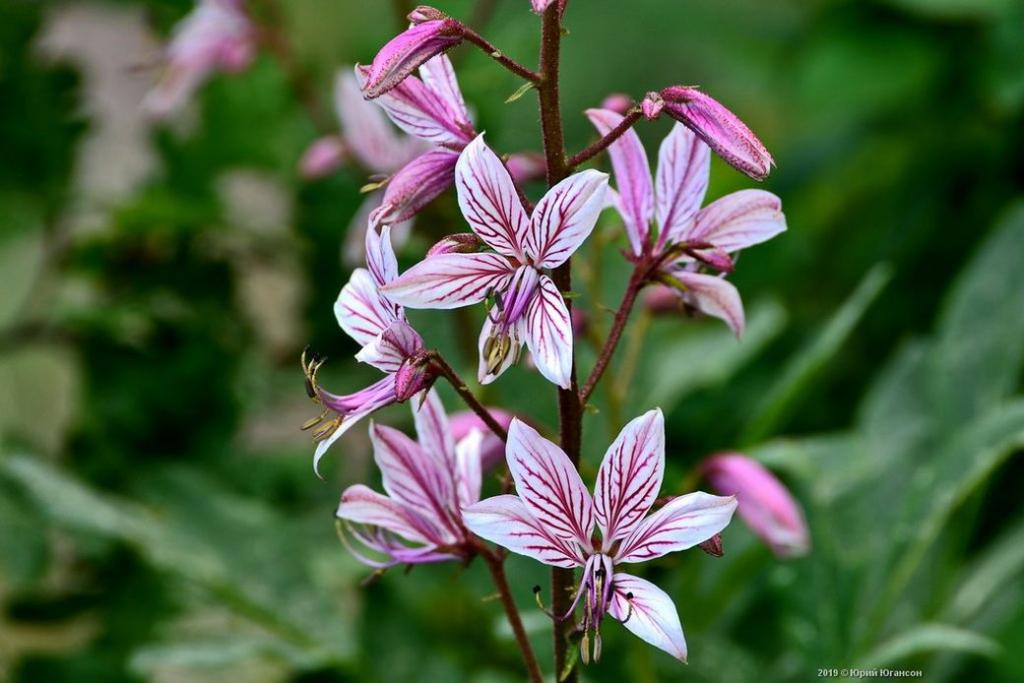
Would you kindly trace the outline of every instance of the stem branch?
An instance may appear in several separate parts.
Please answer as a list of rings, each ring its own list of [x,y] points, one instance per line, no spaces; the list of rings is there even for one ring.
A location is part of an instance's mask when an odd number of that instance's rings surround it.
[[[543,677],[508,584],[503,565],[503,559],[498,555],[484,548],[481,554],[488,567],[506,613],[506,616],[522,654],[531,683],[543,683]]]
[[[509,71],[523,79],[535,84],[539,83],[541,76],[510,58],[495,46],[469,27],[464,27],[463,35],[465,40],[477,46],[490,57]]]
[[[503,441],[507,441],[508,436],[507,431],[479,401],[468,388],[457,373],[444,359],[437,351],[431,351],[430,356],[430,361],[439,374],[447,380],[471,410],[479,416],[493,433]]]
[[[627,131],[642,117],[642,112],[634,110],[628,113],[619,124],[600,139],[591,144],[569,159],[567,164],[570,168],[574,168],[579,165],[589,160],[606,149]]]

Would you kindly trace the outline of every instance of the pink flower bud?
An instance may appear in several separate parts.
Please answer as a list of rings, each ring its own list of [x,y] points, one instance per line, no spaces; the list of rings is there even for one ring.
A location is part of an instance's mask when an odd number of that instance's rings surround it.
[[[369,99],[373,99],[393,89],[428,60],[460,43],[463,38],[464,28],[461,23],[453,19],[447,18],[426,21],[411,27],[388,42],[378,53],[369,69],[367,81],[364,87],[364,96]]]
[[[658,284],[647,289],[643,296],[643,305],[650,312],[655,314],[678,313],[683,309],[683,302],[678,292],[669,286]]]
[[[763,466],[750,458],[738,453],[721,453],[708,458],[701,467],[702,474],[716,491],[723,495],[735,495],[738,502],[738,512],[753,532],[769,545],[775,554],[781,557],[796,556],[806,554],[810,546],[809,532],[799,505],[781,482]]]
[[[688,127],[728,163],[749,176],[757,180],[765,179],[775,161],[762,143],[738,117],[714,99],[694,87],[672,86],[661,91],[665,109],[668,114]]]
[[[425,22],[443,20],[451,18],[447,14],[435,8],[425,5],[421,5],[416,7],[413,11],[409,13],[407,17],[410,22],[417,25]]]
[[[442,149],[434,149],[420,156],[408,163],[389,180],[380,206],[370,214],[370,223],[375,226],[386,224],[391,225],[411,218],[424,206],[450,187],[454,181],[454,170],[459,154]]]
[[[483,433],[484,437],[481,446],[481,469],[488,469],[505,458],[505,443],[487,427],[483,420],[472,411],[461,411],[450,415],[449,424],[453,438],[458,441],[475,429]],[[487,408],[491,414],[500,425],[507,429],[514,416],[504,410],[493,408]]]
[[[321,178],[336,170],[344,163],[346,156],[346,149],[344,143],[338,135],[330,135],[318,138],[307,148],[299,162],[299,170],[302,177],[311,180]]]
[[[574,336],[582,336],[586,331],[588,323],[588,317],[582,308],[577,307],[573,307],[571,314],[571,323]]]
[[[504,163],[515,183],[519,184],[543,178],[546,172],[546,161],[543,155],[535,152],[512,153]]]
[[[405,402],[421,391],[431,388],[436,376],[430,363],[416,356],[412,356],[402,363],[395,375],[395,397],[398,402]]]
[[[613,111],[621,115],[625,115],[633,105],[633,101],[628,95],[621,93],[613,93],[605,98],[601,104],[601,108]]]
[[[457,233],[446,236],[432,246],[426,253],[427,258],[444,254],[461,253],[474,253],[482,250],[487,245],[474,233]]]
[[[649,120],[654,120],[659,117],[665,104],[661,94],[652,91],[647,94],[641,104],[641,109],[645,118]]]
[[[533,11],[539,14],[544,12],[555,0],[531,0],[532,7]]]

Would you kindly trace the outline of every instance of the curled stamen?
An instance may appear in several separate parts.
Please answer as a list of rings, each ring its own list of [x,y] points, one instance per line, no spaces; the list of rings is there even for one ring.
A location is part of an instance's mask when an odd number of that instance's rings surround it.
[[[625,596],[628,604],[628,608],[626,616],[621,622],[623,624],[627,623],[631,617],[633,613],[633,605],[632,601],[634,596],[632,592],[627,592],[626,596]]]
[[[541,597],[541,588],[538,584],[533,587],[533,592],[536,603],[541,611],[553,620],[558,621],[558,620],[554,613],[546,608]]]

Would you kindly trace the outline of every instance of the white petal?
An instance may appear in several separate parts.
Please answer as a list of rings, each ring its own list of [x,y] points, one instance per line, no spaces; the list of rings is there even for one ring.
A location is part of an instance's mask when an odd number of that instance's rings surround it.
[[[424,451],[453,476],[455,471],[455,445],[449,424],[448,418],[436,389],[431,389],[426,394],[423,400],[415,402],[412,408],[418,441]]]
[[[656,177],[656,213],[660,231],[658,242],[659,246],[678,242],[689,238],[688,232],[700,207],[707,189],[710,169],[710,148],[687,128],[676,122],[671,132],[664,140],[659,151],[659,162]]]
[[[474,304],[484,300],[491,292],[505,290],[514,271],[508,260],[499,254],[489,253],[447,254],[430,257],[408,270],[381,290],[385,297],[398,304],[412,308],[449,309]]]
[[[418,141],[400,138],[382,111],[376,104],[365,100],[354,75],[349,70],[340,71],[335,81],[334,101],[346,144],[367,169],[380,174],[392,173],[414,157],[423,146]]]
[[[367,267],[378,286],[383,286],[397,277],[398,273],[397,259],[394,252],[391,241],[391,226],[384,225],[378,230],[368,230],[365,243]]]
[[[782,212],[781,201],[776,195],[762,190],[750,189],[732,193],[717,200],[706,207],[697,214],[691,239],[708,242],[727,252],[734,252],[768,240],[786,230],[785,216]]]
[[[335,513],[337,518],[353,522],[380,527],[393,532],[411,541],[431,543],[440,543],[441,533],[420,515],[394,500],[370,489],[364,485],[352,485],[343,492],[340,503]]]
[[[625,426],[608,449],[601,464],[595,485],[595,515],[602,531],[603,548],[607,551],[614,542],[630,534],[647,514],[657,497],[663,480],[665,459],[664,419],[660,409],[654,409],[634,419]]]
[[[674,603],[667,593],[648,581],[628,574],[616,572],[614,576],[614,591],[609,611],[612,617],[622,622],[624,626],[638,637],[685,663],[687,656],[687,649],[681,623]]]
[[[685,299],[692,305],[705,314],[721,319],[726,323],[737,337],[741,336],[745,325],[745,319],[742,301],[736,288],[722,277],[688,272],[674,272],[673,275],[686,286]]]
[[[399,320],[392,324],[372,341],[363,347],[355,356],[356,360],[371,365],[384,372],[393,374],[397,372],[405,360],[424,347],[423,341],[419,334],[406,322]]]
[[[735,497],[714,496],[701,491],[677,497],[642,522],[622,543],[615,558],[616,562],[641,562],[660,557],[668,553],[688,549],[710,538],[724,529],[730,521],[737,505]]]
[[[486,144],[481,133],[463,150],[456,165],[455,180],[459,205],[464,217],[477,235],[498,252],[525,262],[522,244],[529,230],[530,220],[520,200],[510,175],[502,162]]]
[[[652,217],[654,195],[649,164],[645,150],[635,130],[629,129],[617,140],[609,146],[608,150],[615,178],[616,188],[620,198],[617,206],[624,220],[626,232],[634,253],[639,256],[648,240],[650,222]],[[606,109],[590,109],[585,113],[601,135],[606,135],[625,118],[616,112]]]
[[[594,517],[591,497],[573,464],[560,448],[543,437],[535,429],[515,418],[510,425],[507,444],[507,463],[518,493],[532,515],[551,535],[580,544],[583,548],[590,548]]]
[[[464,509],[463,518],[465,526],[475,534],[519,554],[533,558],[545,564],[566,568],[572,568],[584,564],[579,548],[571,541],[566,541],[549,533],[542,524],[532,516],[526,506],[519,497],[512,495],[500,495],[479,502]]]
[[[395,306],[381,297],[378,288],[369,271],[361,268],[353,271],[348,283],[343,287],[334,305],[334,313],[341,328],[360,345],[364,346],[375,341],[384,330],[399,319]]]
[[[595,170],[587,170],[568,177],[550,189],[538,203],[533,212],[527,241],[524,245],[524,250],[536,266],[542,268],[554,268],[565,262],[591,233],[604,206],[608,183],[608,175]]]
[[[425,86],[438,95],[447,107],[453,119],[469,123],[470,117],[461,92],[452,63],[446,54],[442,53],[424,63],[420,68],[420,76]]]
[[[437,145],[459,148],[468,143],[472,135],[472,128],[465,128],[465,122],[453,120],[447,104],[437,93],[426,87],[420,79],[414,76],[408,76],[401,84],[374,100],[397,126],[410,135],[421,140]],[[357,66],[355,70],[356,78],[361,87],[365,84],[367,67]]]
[[[474,429],[456,444],[456,482],[458,503],[460,508],[476,503],[480,498],[482,481],[482,466],[481,457],[484,434],[479,429]]]
[[[525,341],[532,355],[537,368],[545,378],[565,389],[569,389],[573,355],[573,338],[571,318],[562,295],[549,276],[543,275],[526,311],[525,320]]]

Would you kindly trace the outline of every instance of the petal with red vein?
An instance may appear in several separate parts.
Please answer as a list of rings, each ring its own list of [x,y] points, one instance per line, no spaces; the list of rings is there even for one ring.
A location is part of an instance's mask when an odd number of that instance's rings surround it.
[[[538,286],[527,307],[525,319],[525,341],[532,355],[537,368],[544,377],[564,389],[569,389],[573,354],[573,335],[571,318],[562,295],[552,280],[547,275],[542,275]]]
[[[678,122],[660,146],[658,167],[656,175],[656,206],[657,220],[660,227],[658,243],[659,247],[689,239],[694,219],[700,209],[708,186],[710,167],[710,148],[691,131]]]
[[[398,318],[394,305],[382,298],[370,273],[365,269],[360,268],[353,271],[348,283],[343,287],[334,305],[334,313],[341,328],[361,346],[371,343]]]
[[[567,260],[591,233],[604,206],[608,183],[607,174],[594,170],[587,170],[569,176],[550,189],[538,203],[531,218],[529,231],[523,249],[538,268],[556,268]]]
[[[733,252],[764,242],[787,230],[785,217],[782,212],[781,201],[775,194],[761,190],[749,189],[732,193],[713,202],[698,213],[692,233],[693,239],[710,243],[727,252]]]
[[[622,543],[615,558],[616,562],[641,562],[660,557],[668,553],[688,549],[710,538],[724,529],[730,521],[737,505],[735,497],[716,496],[702,492],[694,492],[674,499],[642,522]]]
[[[420,262],[380,290],[389,299],[401,305],[413,308],[448,309],[474,304],[484,300],[490,292],[505,290],[514,271],[507,259],[499,254],[489,253],[472,254],[447,254],[432,257]]]
[[[654,584],[635,576],[616,572],[614,576],[614,591],[609,611],[612,617],[618,620],[636,636],[684,662],[687,657],[687,648],[681,624],[676,607],[670,596]]]
[[[570,540],[564,540],[547,532],[544,525],[534,518],[521,499],[513,495],[500,495],[479,502],[464,509],[463,518],[466,527],[476,535],[522,555],[533,558],[545,564],[566,568],[581,567],[584,561],[579,548]]]
[[[522,245],[529,230],[530,220],[520,200],[515,186],[505,166],[497,156],[486,144],[481,133],[460,153],[455,172],[455,181],[460,209],[470,226],[477,235],[498,252],[512,258],[525,261]]]

